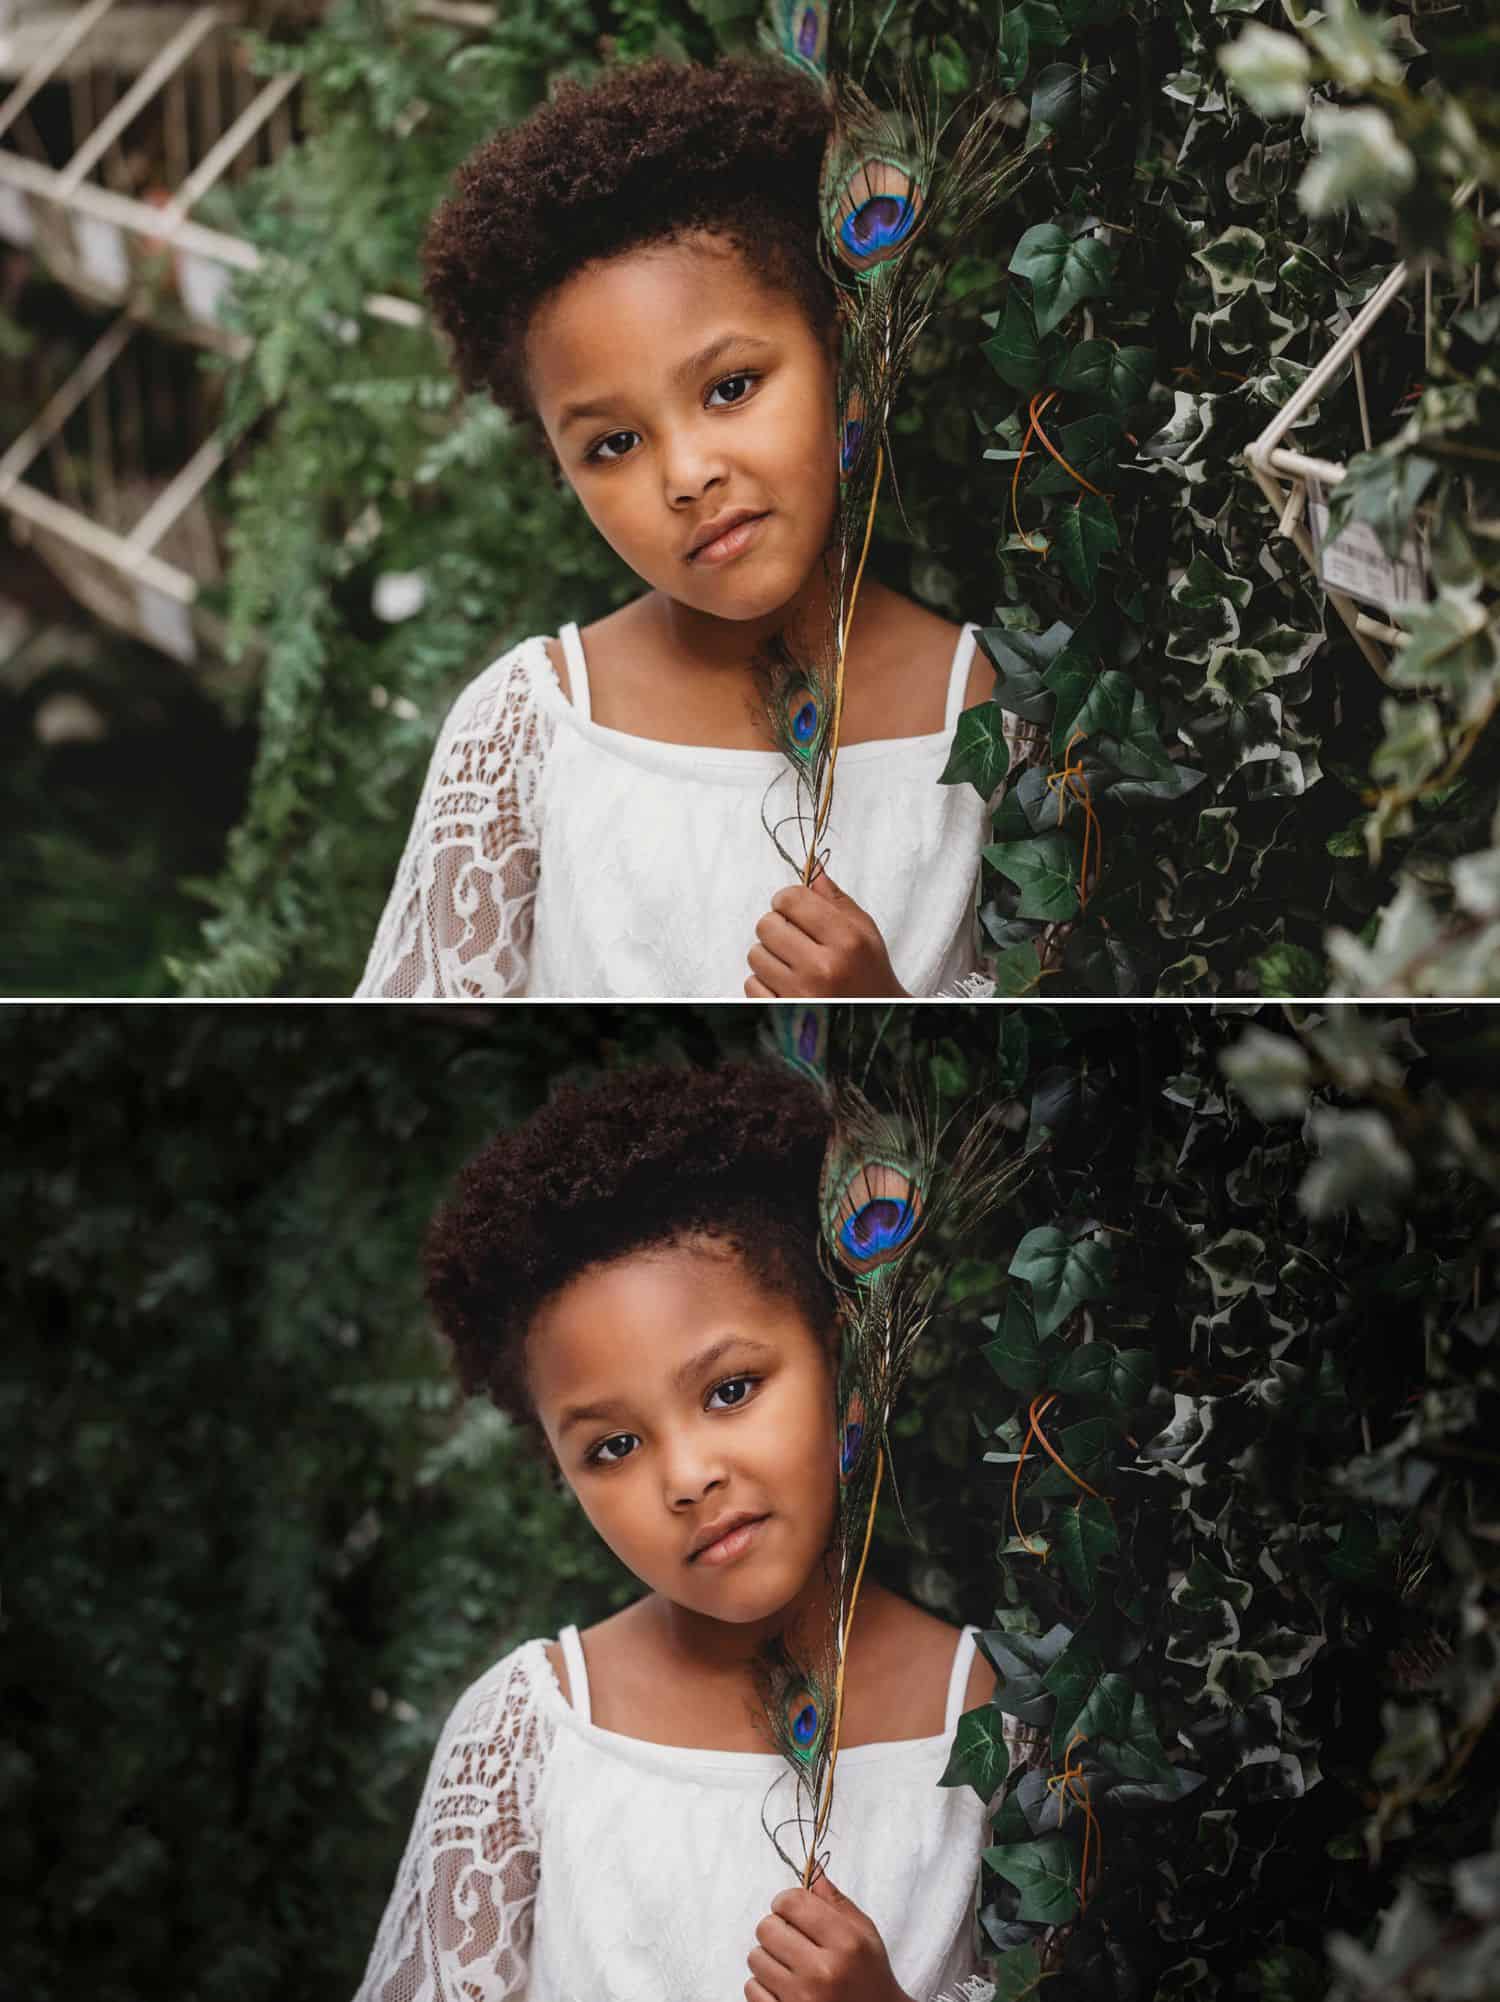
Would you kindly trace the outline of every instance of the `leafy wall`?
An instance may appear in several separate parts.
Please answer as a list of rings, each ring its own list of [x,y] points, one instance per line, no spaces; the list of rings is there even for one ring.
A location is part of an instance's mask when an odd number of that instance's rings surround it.
[[[1015,1144],[1043,1148],[1015,1203],[950,1256],[946,1297],[904,1390],[872,1563],[889,1585],[954,1621],[976,1621],[1001,1678],[998,1705],[1047,1728],[1046,1773],[1005,1775],[992,1712],[960,1725],[948,1782],[1005,1787],[982,1880],[981,1924],[1007,1998],[1054,1978],[1063,1997],[1491,1998],[1500,1957],[1496,1415],[1500,1224],[1496,1032],[1485,1012],[1114,1010],[836,1010],[832,1052],[882,1091],[903,1063],[955,1109],[999,1101]],[[385,1902],[441,1719],[463,1685],[521,1638],[600,1618],[636,1591],[584,1522],[521,1460],[488,1403],[460,1404],[422,1322],[415,1255],[427,1214],[454,1167],[492,1125],[524,1116],[559,1078],[666,1057],[703,1062],[753,1051],[758,1010],[406,1009],[329,1024],[319,1011],[20,1009],[0,1016],[0,1195],[22,1253],[4,1275],[7,1549],[3,1675],[9,1742],[0,1760],[8,1983],[32,2000],[251,2002],[352,1993]]]
[[[1466,173],[1495,174],[1494,34],[1452,8],[1397,13],[1382,27],[1341,2],[1298,43],[1273,0],[1019,0],[1004,8],[929,0],[892,10],[874,77],[914,46],[946,88],[962,88],[998,34],[1000,79],[1030,172],[1011,203],[965,250],[902,396],[896,448],[910,531],[885,507],[871,558],[889,582],[954,617],[980,620],[1006,703],[1050,728],[1052,771],[1009,779],[984,878],[983,922],[1003,992],[1310,995],[1331,990],[1479,993],[1496,989],[1494,506],[1494,227],[1483,204],[1450,228],[1449,199]],[[261,58],[305,70],[315,129],[309,144],[266,176],[250,231],[269,263],[238,295],[258,350],[231,389],[236,428],[272,411],[275,429],[239,482],[230,604],[236,636],[265,645],[256,781],[197,954],[174,962],[186,993],[349,993],[358,977],[443,711],[462,682],[522,634],[597,616],[640,589],[485,398],[459,403],[434,339],[358,317],[370,289],[416,298],[419,233],[456,163],[498,120],[522,116],[555,75],[662,48],[702,58],[752,39],[754,0],[508,5],[486,40],[415,23],[399,0],[338,0],[318,34]],[[1366,345],[1374,456],[1357,464],[1344,505],[1399,544],[1418,505],[1430,512],[1436,596],[1383,681],[1348,636],[1252,482],[1242,456],[1402,250],[1437,253],[1433,359],[1427,361],[1417,286]],[[1347,374],[1293,432],[1297,449],[1346,462],[1363,449],[1356,390]],[[1005,775],[982,717],[970,716],[956,740],[953,779],[992,787]],[[1057,918],[1077,918],[1064,964],[1039,978],[1033,939]],[[1251,40],[1232,85],[1220,58]]]

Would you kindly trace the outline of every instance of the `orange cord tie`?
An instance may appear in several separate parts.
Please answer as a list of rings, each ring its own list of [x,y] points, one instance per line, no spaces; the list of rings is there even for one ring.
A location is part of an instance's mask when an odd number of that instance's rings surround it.
[[[1033,553],[1043,553],[1040,546],[1029,539],[1020,522],[1018,508],[1018,487],[1020,475],[1029,449],[1032,436],[1038,429],[1038,414],[1037,399],[1033,397],[1029,410],[1030,421],[1013,474],[1011,490],[1011,508],[1014,526],[1024,546]],[[1040,408],[1044,410],[1057,393],[1054,389],[1042,401]]]
[[[1107,501],[1109,497],[1073,467],[1047,435],[1041,424],[1041,416],[1059,393],[1056,389],[1032,396],[1028,407],[1029,422],[1013,474],[1011,486],[1011,511],[1016,532],[1027,550],[1040,554],[1040,546],[1030,540],[1020,523],[1018,507],[1018,491],[1020,477],[1033,435],[1048,453],[1081,488]]]
[[[1063,767],[1048,775],[1046,782],[1049,790],[1056,789],[1058,800],[1058,825],[1062,823],[1067,799],[1083,806],[1085,820],[1083,850],[1078,889],[1080,913],[1086,912],[1090,892],[1089,863],[1091,842],[1094,850],[1094,877],[1096,881],[1102,867],[1102,832],[1083,765],[1072,758],[1073,747],[1088,734],[1079,730],[1068,740]]]
[[[1079,1488],[1094,1498],[1102,1500],[1112,1510],[1110,1499],[1102,1495],[1075,1473],[1046,1437],[1041,1428],[1040,1419],[1059,1393],[1053,1392],[1043,1398],[1034,1398],[1029,1408],[1029,1426],[1012,1480],[1011,1501],[1013,1524],[1018,1538],[1029,1554],[1040,1554],[1046,1562],[1046,1556],[1030,1543],[1020,1525],[1018,1511],[1018,1493],[1020,1479],[1033,1436],[1044,1451]]]
[[[1079,1883],[1080,1911],[1086,1912],[1088,1900],[1087,1888],[1091,1842],[1095,1847],[1095,1872],[1102,1870],[1102,1832],[1092,1805],[1084,1768],[1073,1760],[1074,1747],[1087,1740],[1087,1735],[1076,1731],[1067,1748],[1063,1770],[1049,1777],[1047,1784],[1049,1791],[1060,1787],[1063,1791],[1058,1794],[1058,1821],[1060,1827],[1065,1813],[1064,1795],[1084,1809],[1085,1831]]]
[[[1040,414],[1057,393],[1054,389],[1043,401],[1038,409],[1038,399],[1034,396],[1029,410],[1038,440],[1044,448],[1078,485],[1099,498],[1108,498],[1103,492],[1075,470],[1047,436],[1040,423]]]

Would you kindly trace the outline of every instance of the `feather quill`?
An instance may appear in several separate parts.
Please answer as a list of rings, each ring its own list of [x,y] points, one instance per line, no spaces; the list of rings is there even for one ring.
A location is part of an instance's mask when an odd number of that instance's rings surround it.
[[[831,646],[794,652],[784,634],[775,634],[754,663],[772,739],[787,758],[794,777],[795,811],[775,823],[761,818],[780,855],[807,883],[814,872],[829,824],[844,702],[846,645],[886,467],[900,506],[889,442],[890,413],[919,337],[931,316],[960,243],[1017,181],[1022,162],[1005,148],[1004,98],[996,83],[995,48],[986,59],[983,76],[944,117],[907,57],[898,64],[894,107],[878,106],[852,76],[830,71],[831,9],[812,0],[772,0],[759,39],[820,86],[833,118],[820,178],[819,260],[839,290],[844,330],[836,414],[839,478],[834,526],[825,560]],[[889,15],[888,8],[865,54],[865,76]],[[797,830],[800,855],[783,838],[792,824]],[[962,134],[945,156],[945,143],[956,126]]]
[[[819,1259],[838,1289],[843,1331],[837,1386],[837,1503],[828,1574],[830,1630],[798,1661],[779,1636],[760,1651],[754,1677],[772,1743],[787,1761],[796,1779],[796,1813],[805,1854],[794,1859],[762,1813],[762,1824],[783,1860],[809,1884],[831,1812],[848,1644],[884,1475],[890,1463],[889,1418],[943,1286],[942,1248],[1006,1199],[1025,1175],[1030,1157],[1002,1154],[1003,1128],[997,1107],[986,1108],[950,1151],[951,1123],[938,1130],[924,1105],[908,1094],[896,1112],[881,1111],[852,1082],[832,1083],[826,1073],[827,1033],[821,1010],[777,1008],[771,1037],[783,1056],[818,1086],[834,1115],[819,1188]]]

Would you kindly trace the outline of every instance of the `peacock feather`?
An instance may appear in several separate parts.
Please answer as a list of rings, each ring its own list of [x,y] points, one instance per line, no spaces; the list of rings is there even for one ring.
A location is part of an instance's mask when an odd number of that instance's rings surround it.
[[[889,421],[895,397],[964,238],[1018,181],[1021,160],[1005,147],[1005,105],[992,48],[980,79],[947,113],[919,80],[914,59],[898,61],[894,105],[878,106],[852,76],[829,70],[828,53],[834,30],[830,8],[772,0],[759,39],[819,85],[832,116],[820,175],[820,261],[839,291],[844,328],[835,417],[839,478],[834,524],[825,560],[831,638],[815,659],[794,658],[784,638],[756,663],[773,741],[790,762],[797,804],[794,814],[764,825],[786,863],[810,881],[829,822],[843,706],[845,649],[890,450]],[[865,77],[892,9],[888,8],[864,56]],[[782,837],[793,823],[799,832],[795,848]]]
[[[1028,1157],[1005,1154],[998,1108],[987,1108],[950,1149],[951,1126],[939,1130],[923,1104],[909,1098],[894,1113],[878,1109],[852,1082],[832,1083],[826,1075],[827,1026],[807,1009],[778,1008],[772,1037],[783,1055],[821,1090],[834,1116],[817,1195],[820,1261],[838,1291],[842,1338],[835,1397],[835,1526],[826,1563],[831,1615],[829,1632],[806,1661],[793,1658],[782,1636],[767,1644],[756,1661],[756,1683],[770,1737],[794,1772],[804,1856],[794,1859],[782,1845],[778,1831],[762,1823],[782,1859],[809,1884],[831,1810],[848,1642],[889,1453],[888,1420],[944,1285],[943,1248],[1006,1198],[1026,1171]]]

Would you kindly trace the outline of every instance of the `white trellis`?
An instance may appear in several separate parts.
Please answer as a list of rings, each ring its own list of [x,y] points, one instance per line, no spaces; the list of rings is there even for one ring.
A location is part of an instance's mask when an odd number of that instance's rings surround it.
[[[223,626],[198,603],[201,588],[222,579],[222,539],[213,483],[226,462],[210,380],[196,366],[178,367],[168,393],[147,395],[153,332],[190,347],[214,347],[243,360],[251,343],[221,323],[218,310],[233,273],[261,268],[257,247],[198,213],[209,197],[277,159],[298,140],[296,74],[256,82],[237,31],[267,14],[316,16],[323,1],[132,6],[125,0],[90,0],[82,6],[33,11],[9,43],[25,50],[19,74],[0,104],[0,236],[33,253],[50,275],[90,305],[116,309],[116,316],[66,380],[37,379],[38,408],[0,459],[0,499],[19,541],[32,545],[89,610],[186,663],[220,651]],[[416,11],[460,27],[483,28],[495,12],[470,0],[428,0]],[[410,328],[424,323],[424,310],[409,300],[373,294],[363,302],[368,316]],[[163,465],[162,409],[187,412],[178,464]]]
[[[1388,619],[1373,618],[1352,596],[1328,583],[1307,520],[1310,491],[1330,491],[1345,478],[1346,465],[1301,454],[1282,442],[1293,427],[1352,362],[1365,450],[1374,448],[1360,349],[1369,332],[1414,275],[1404,260],[1389,272],[1342,334],[1259,436],[1245,450],[1244,457],[1278,521],[1278,533],[1294,543],[1363,653],[1384,680],[1392,651],[1406,638]],[[1424,270],[1426,356],[1430,364],[1433,316],[1431,266]],[[1476,183],[1468,182],[1455,194],[1455,208],[1476,194]],[[1477,264],[1473,280],[1473,303],[1479,303],[1480,275]]]

